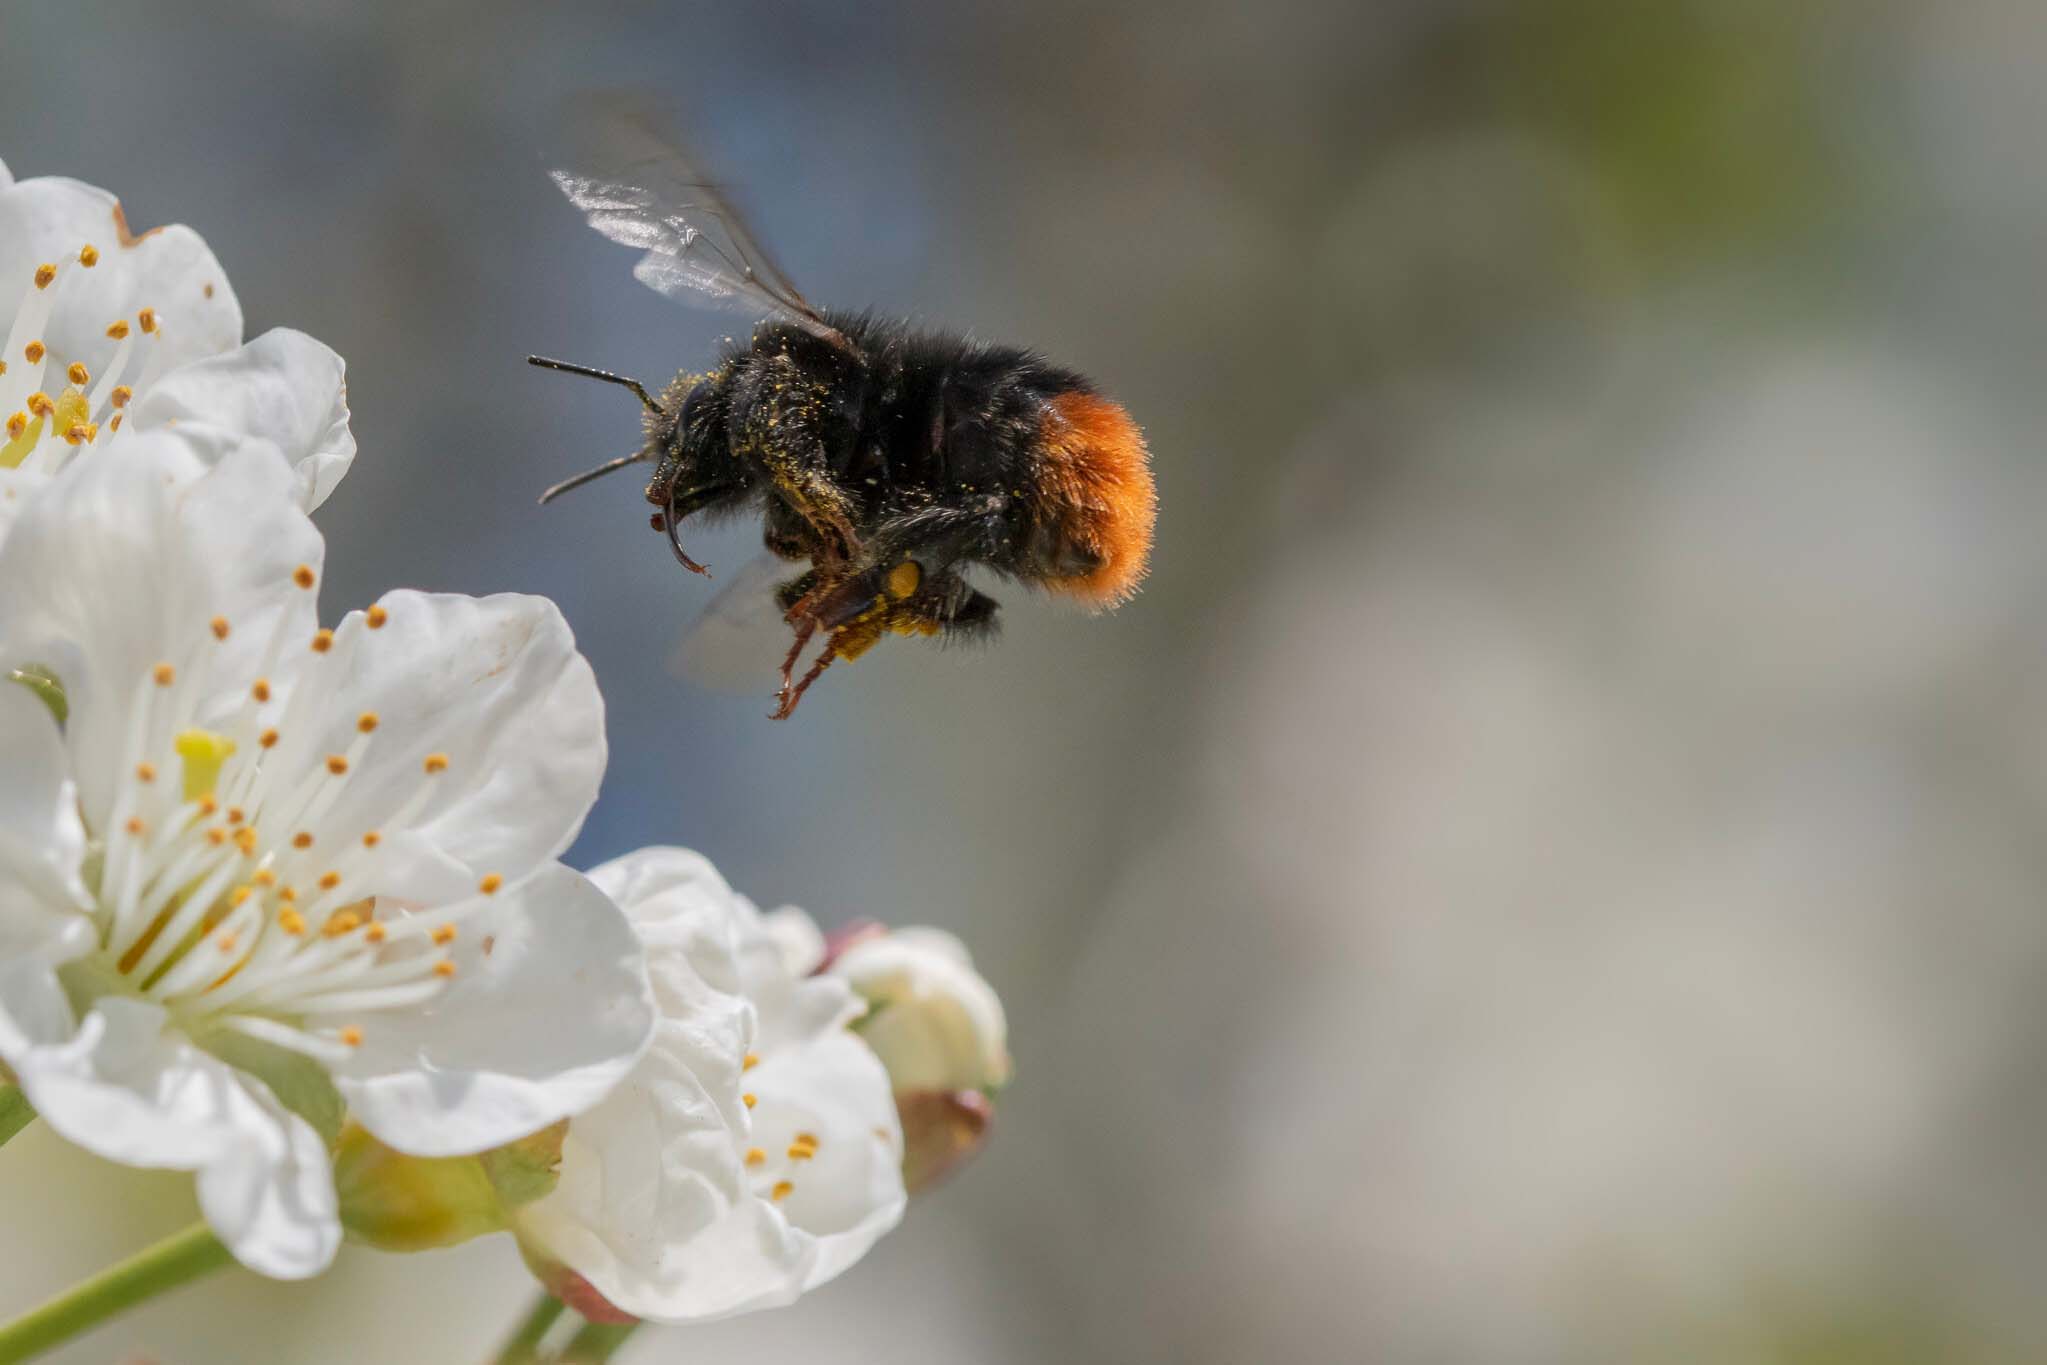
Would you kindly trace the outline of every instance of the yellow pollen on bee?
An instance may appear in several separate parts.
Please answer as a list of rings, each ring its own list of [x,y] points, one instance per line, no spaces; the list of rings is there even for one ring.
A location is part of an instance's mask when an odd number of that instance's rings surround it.
[[[263,730],[259,737],[259,746],[265,749],[273,748],[279,739],[279,732],[273,728]]]
[[[323,928],[323,933],[329,937],[338,937],[353,931],[362,924],[361,918],[354,910],[341,910],[332,915]]]
[[[141,836],[145,831],[146,827],[144,822],[138,817],[131,817],[125,824],[126,832],[132,836]]]
[[[361,842],[365,848],[376,848],[381,841],[381,835],[376,831],[367,831],[362,836]]]
[[[87,367],[82,362],[72,362],[67,369],[67,378],[71,384],[82,387],[90,382],[91,375]]]
[[[760,1058],[758,1054],[750,1052],[744,1055],[742,1064],[743,1070],[750,1070],[759,1064]]]
[[[32,340],[24,346],[24,356],[27,361],[32,364],[41,362],[47,353],[47,348],[41,340]]]
[[[370,922],[365,931],[365,940],[373,944],[380,944],[385,940],[387,933],[386,927],[381,922]]]
[[[80,265],[85,268],[93,268],[98,262],[100,254],[97,248],[91,244],[87,244],[81,247],[77,258]]]
[[[890,596],[899,599],[907,598],[916,591],[921,581],[921,568],[914,560],[905,560],[890,571],[887,580],[887,590]]]
[[[322,891],[331,890],[338,885],[341,879],[338,872],[330,870],[320,876],[317,884]]]
[[[341,1028],[337,1036],[343,1044],[352,1048],[361,1046],[364,1036],[360,1028],[352,1025]]]
[[[145,334],[154,334],[159,326],[157,316],[153,308],[146,307],[139,310],[137,316],[137,323]]]
[[[435,945],[444,946],[454,940],[456,936],[456,927],[451,924],[442,924],[434,929],[431,934],[431,940]]]
[[[11,439],[19,439],[28,426],[28,418],[26,413],[17,411],[7,419],[6,429]]]
[[[746,1151],[744,1160],[746,1165],[750,1167],[757,1167],[764,1164],[767,1158],[766,1152],[757,1146]]]
[[[233,837],[237,847],[244,855],[253,857],[258,847],[258,833],[253,826],[245,825],[235,831]]]
[[[106,336],[111,339],[118,340],[126,339],[130,334],[130,324],[124,319],[118,319],[106,328]]]
[[[438,774],[445,771],[449,765],[449,757],[444,753],[432,753],[425,757],[423,764],[424,771],[429,775]]]
[[[750,1092],[742,1093],[742,1101],[746,1108],[751,1109],[755,1107],[757,1103],[757,1096]]]
[[[380,629],[387,623],[389,616],[387,609],[380,605],[372,605],[365,613],[367,626],[371,629]]]
[[[311,847],[314,841],[312,833],[305,831],[300,831],[293,836],[292,844],[295,849],[303,850]]]
[[[442,959],[434,964],[432,971],[434,976],[444,979],[452,978],[457,972],[456,964],[452,960]]]
[[[267,679],[259,678],[252,684],[251,693],[253,699],[259,703],[267,703],[271,698],[272,694],[270,685]]]
[[[349,768],[348,759],[342,754],[331,754],[326,758],[325,765],[330,773],[337,776],[345,774]]]
[[[302,563],[294,569],[292,577],[295,584],[302,589],[310,589],[315,585],[316,577],[312,568],[308,565]]]
[[[54,409],[54,404],[47,394],[41,391],[34,391],[24,401],[28,411],[36,416],[41,417],[50,415]]]
[[[212,634],[219,640],[225,640],[231,632],[231,625],[226,617],[216,615],[209,623]]]
[[[322,629],[317,631],[311,643],[311,649],[316,653],[324,654],[331,649],[333,642],[333,631],[328,629]]]
[[[306,925],[303,915],[294,909],[287,907],[279,912],[277,922],[281,931],[290,936],[301,936],[305,931]]]
[[[54,263],[43,263],[36,268],[33,277],[34,286],[39,290],[47,288],[56,278],[57,268]]]
[[[268,868],[264,868],[255,873],[251,879],[254,884],[266,888],[276,884],[276,874],[274,870]]]
[[[118,385],[111,392],[110,400],[113,407],[118,410],[124,408],[133,398],[133,389],[126,385]]]
[[[154,782],[156,775],[156,770],[153,765],[145,761],[137,764],[135,770],[135,775],[138,781],[145,783]]]
[[[173,684],[176,675],[174,666],[167,662],[160,662],[153,667],[152,674],[153,679],[157,686],[167,687]]]
[[[366,711],[359,716],[357,726],[359,732],[366,734],[373,732],[379,724],[378,713]]]
[[[776,1182],[769,1193],[772,1201],[779,1202],[787,1198],[794,1190],[793,1182],[786,1180]]]
[[[500,889],[503,883],[502,875],[495,873],[485,875],[479,882],[478,889],[483,895],[493,895]]]

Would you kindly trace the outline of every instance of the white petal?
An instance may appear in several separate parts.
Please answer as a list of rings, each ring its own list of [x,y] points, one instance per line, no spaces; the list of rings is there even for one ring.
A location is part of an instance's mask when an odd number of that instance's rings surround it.
[[[633,1315],[663,1321],[698,1320],[791,1301],[815,1257],[810,1247],[747,1188],[723,1105],[697,1078],[690,1054],[664,1036],[624,1084],[592,1111],[574,1120],[564,1144],[560,1183],[552,1193],[515,1214],[519,1238],[542,1259],[568,1265],[610,1301]]]
[[[311,511],[323,502],[351,465],[357,449],[349,425],[344,366],[341,356],[308,335],[279,327],[232,351],[187,365],[167,375],[136,400],[127,419],[140,432],[171,424],[210,424],[275,443],[298,473],[305,511]]]
[[[295,476],[274,448],[255,442],[240,444],[210,471],[183,436],[160,432],[139,435],[74,462],[22,513],[0,547],[0,667],[36,662],[54,669],[64,683],[70,710],[65,732],[88,828],[104,828],[115,784],[127,770],[128,716],[150,671],[158,661],[183,664],[201,648],[217,685],[238,692],[247,687],[262,649],[282,617],[288,638],[310,640],[315,622],[313,595],[290,586],[294,565],[322,563],[322,541],[297,505]],[[214,616],[227,617],[233,632],[226,642],[214,642],[207,625]]]
[[[558,864],[498,893],[485,913],[464,921],[448,954],[458,967],[450,988],[416,1011],[368,1016],[360,1024],[364,1040],[353,1056],[332,1068],[358,1121],[390,1146],[422,1157],[471,1153],[511,1141],[593,1106],[628,1073],[648,1044],[655,1018],[642,949],[619,908],[585,878]]]
[[[907,1200],[901,1176],[901,1134],[888,1075],[872,1052],[850,1033],[834,1032],[807,1045],[768,1057],[747,1079],[756,1095],[756,1140],[765,1144],[786,1142],[788,1133],[807,1130],[821,1138],[816,1154],[792,1177],[793,1193],[773,1208],[816,1244],[816,1256],[804,1275],[800,1289],[809,1290],[845,1271],[900,1220]]]
[[[748,1078],[758,1097],[752,1140],[777,1151],[799,1130],[820,1138],[817,1155],[794,1172],[792,1193],[780,1203],[751,1192],[733,1194],[734,1135],[724,1128],[720,1107],[695,1079],[693,1058],[672,1048],[665,1034],[620,1090],[570,1127],[557,1190],[517,1214],[519,1236],[542,1257],[573,1268],[613,1304],[636,1316],[662,1322],[702,1321],[786,1304],[849,1267],[900,1219],[906,1201],[898,1169],[900,1142],[886,1075],[859,1041],[843,1034],[761,1065]]]
[[[328,1150],[308,1121],[285,1109],[257,1080],[215,1062],[224,1080],[238,1081],[245,1101],[235,1107],[240,1149],[232,1158],[211,1162],[198,1172],[198,1194],[202,1212],[215,1232],[244,1266],[273,1278],[296,1279],[317,1275],[331,1263],[342,1236]]]
[[[217,1235],[247,1267],[280,1279],[314,1275],[331,1261],[341,1234],[325,1149],[309,1125],[281,1108],[263,1087],[166,1030],[161,1008],[113,996],[98,1002],[70,1039],[22,1049],[9,1058],[29,1099],[54,1130],[98,1155],[130,1165],[198,1171],[201,1206]]]
[[[0,955],[16,951],[10,929],[19,917],[63,919],[91,906],[79,872],[85,849],[85,832],[78,816],[76,795],[58,725],[43,701],[25,686],[0,679],[0,791]]]
[[[378,716],[378,728],[322,823],[345,841],[376,829],[383,839],[370,884],[357,883],[360,894],[384,894],[413,903],[434,903],[469,894],[488,873],[514,881],[555,858],[573,839],[596,796],[606,757],[602,704],[593,676],[558,609],[546,599],[511,594],[482,598],[400,591],[382,598],[388,623],[371,631],[353,616],[334,648],[305,678],[320,689],[320,713],[284,736],[271,758],[281,772],[312,771],[328,754],[345,752],[356,738],[359,715]],[[390,821],[426,782],[431,796],[401,828]],[[446,771],[425,777],[423,761],[436,752],[450,759]]]
[[[670,1051],[686,1051],[693,1074],[719,1104],[727,1124],[736,1129],[745,1123],[739,1081],[745,1057],[756,1049],[756,1012],[743,993],[737,955],[737,936],[730,906],[736,895],[704,856],[682,848],[652,847],[639,850],[592,869],[591,880],[620,906],[645,948],[662,1037]]]
[[[793,906],[785,906],[761,916],[761,929],[780,951],[784,970],[794,976],[804,976],[817,969],[825,957],[827,948],[825,936],[805,911]]]
[[[0,188],[5,188],[13,183],[13,179],[4,162],[0,160]]]
[[[647,945],[659,1003],[665,1016],[675,1017],[704,1010],[707,1003],[677,984],[672,997],[664,991],[664,962],[679,955],[688,969],[677,980],[699,979],[717,992],[751,1001],[753,1049],[762,1053],[842,1027],[864,1011],[861,1002],[837,978],[807,978],[792,970],[788,935],[775,933],[750,900],[732,889],[704,856],[688,849],[658,846],[641,849],[593,869],[590,876],[623,907]],[[777,916],[802,916],[802,911],[783,910]]]
[[[160,332],[138,344],[162,349],[153,363],[165,368],[232,349],[241,342],[242,313],[224,272],[201,238],[189,228],[174,224],[131,237],[117,200],[108,192],[65,178],[34,178],[0,189],[0,306],[10,310],[40,263],[57,263],[62,267],[51,325],[44,338],[55,374],[77,360],[99,375],[117,344],[104,333],[116,319],[134,320],[143,307],[153,308],[161,320]],[[87,243],[100,249],[98,264],[87,270],[71,260]]]
[[[0,540],[4,540],[10,527],[31,499],[40,493],[48,484],[49,476],[40,472],[9,468],[0,470]]]

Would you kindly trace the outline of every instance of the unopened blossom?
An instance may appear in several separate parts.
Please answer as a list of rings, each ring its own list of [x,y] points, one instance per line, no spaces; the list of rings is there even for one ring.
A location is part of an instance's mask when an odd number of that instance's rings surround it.
[[[887,1074],[870,1049],[847,1027],[863,1008],[845,981],[799,969],[790,946],[821,942],[806,919],[763,916],[699,855],[683,849],[650,847],[603,865],[590,875],[625,911],[647,949],[660,1021],[649,1053],[611,1096],[570,1123],[554,1192],[516,1211],[513,1224],[529,1261],[551,1289],[587,1315],[673,1322],[709,1319],[788,1303],[852,1266],[902,1215],[901,1138]]]
[[[1007,1083],[1011,1074],[1005,1015],[998,995],[974,967],[966,946],[954,935],[935,928],[909,927],[857,933],[830,958],[825,970],[845,980],[869,1007],[858,1029],[884,1063],[897,1093],[968,1091],[992,1092]]]
[[[321,630],[316,611],[323,543],[302,509],[297,471],[273,445],[177,428],[132,434],[63,468],[0,542],[0,671],[33,661],[61,682],[68,715],[61,727],[37,692],[0,682],[0,1055],[45,1120],[67,1138],[115,1161],[197,1171],[201,1208],[219,1236],[247,1266],[281,1278],[318,1272],[340,1237],[328,1148],[347,1113],[391,1148],[428,1157],[473,1152],[515,1140],[594,1104],[636,1061],[653,1025],[643,954],[625,916],[586,879],[556,863],[593,801],[606,754],[599,693],[558,612],[544,599],[393,593]]]
[[[121,435],[176,424],[196,438],[193,448],[202,458],[216,458],[241,437],[257,436],[276,445],[295,469],[297,498],[308,511],[327,496],[353,459],[341,358],[305,334],[279,328],[244,344],[240,306],[221,266],[198,235],[180,224],[134,233],[112,194],[74,180],[52,177],[15,182],[0,164],[0,536],[29,498],[73,458],[111,446]]]
[[[992,1097],[1012,1076],[1005,1017],[999,996],[974,967],[964,943],[945,931],[920,926],[891,930],[871,922],[842,930],[828,943],[816,969],[846,980],[868,1007],[856,1027],[889,1072],[904,1136],[904,1178],[913,1194],[941,1182],[978,1154],[989,1138],[994,1116]]]

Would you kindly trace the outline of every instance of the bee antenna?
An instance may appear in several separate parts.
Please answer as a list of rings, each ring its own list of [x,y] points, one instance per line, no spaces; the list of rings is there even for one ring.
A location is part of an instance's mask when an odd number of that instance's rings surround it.
[[[528,356],[528,363],[535,366],[577,375],[625,387],[634,393],[648,410],[660,415],[666,416],[666,410],[650,396],[639,381],[614,373],[540,356]]]
[[[642,451],[612,460],[564,480],[547,489],[539,498],[539,504],[544,506],[558,496],[626,466],[646,458],[646,452]]]

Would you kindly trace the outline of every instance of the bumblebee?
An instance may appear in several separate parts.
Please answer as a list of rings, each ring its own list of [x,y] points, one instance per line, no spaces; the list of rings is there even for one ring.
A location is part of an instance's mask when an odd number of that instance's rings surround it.
[[[1146,573],[1157,501],[1145,439],[1127,412],[1082,376],[1027,350],[914,329],[897,321],[815,310],[764,253],[738,214],[652,114],[632,103],[612,98],[578,116],[579,150],[552,178],[600,234],[644,250],[634,276],[663,295],[746,310],[763,319],[744,345],[731,344],[708,374],[681,374],[656,398],[634,379],[536,355],[530,363],[625,386],[645,405],[644,442],[637,450],[548,489],[541,502],[630,464],[650,463],[651,522],[686,570],[709,572],[683,549],[682,525],[691,516],[759,512],[767,549],[793,571],[771,594],[792,635],[772,716],[784,720],[833,661],[857,659],[888,635],[980,640],[995,633],[998,603],[966,579],[973,566],[1101,611],[1129,599]]]

